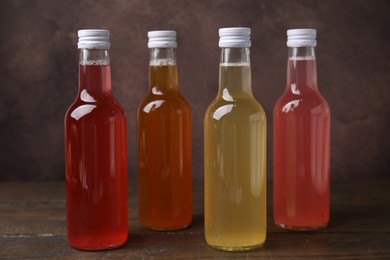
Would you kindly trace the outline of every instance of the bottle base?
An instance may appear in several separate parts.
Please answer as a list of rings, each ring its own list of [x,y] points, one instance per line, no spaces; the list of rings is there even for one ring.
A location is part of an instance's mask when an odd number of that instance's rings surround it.
[[[325,225],[315,226],[298,226],[288,225],[276,222],[275,223],[278,227],[286,230],[295,231],[315,231],[323,229],[327,227],[328,223],[324,224]]]
[[[100,246],[91,246],[93,247],[85,246],[80,246],[72,245],[71,243],[71,247],[73,247],[75,249],[83,251],[99,251],[112,250],[120,247],[124,245],[126,241],[123,241],[123,242],[116,244]]]
[[[166,231],[170,231],[181,230],[186,228],[190,226],[190,222],[189,224],[186,224],[182,226],[174,227],[161,227],[149,226],[141,225],[143,228],[148,229],[154,231],[162,231],[160,232]]]
[[[257,250],[259,248],[263,246],[263,244],[259,244],[246,246],[223,246],[213,245],[207,244],[212,248],[220,251],[231,252],[244,252]]]

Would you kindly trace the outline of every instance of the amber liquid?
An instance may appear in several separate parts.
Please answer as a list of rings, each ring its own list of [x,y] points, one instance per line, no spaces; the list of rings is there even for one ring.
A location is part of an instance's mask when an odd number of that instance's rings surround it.
[[[251,93],[245,91],[251,89],[250,80],[250,64],[220,66],[220,92],[218,96],[208,108],[205,114],[204,123],[204,143],[205,151],[204,158],[205,170],[204,174],[205,190],[205,234],[207,243],[214,248],[226,251],[243,251],[252,250],[260,246],[265,242],[266,234],[266,117],[263,109],[260,104],[256,101]]]
[[[325,227],[329,220],[329,180],[330,170],[329,166],[330,120],[330,113],[328,105],[317,89],[316,80],[316,65],[314,59],[306,59],[294,60],[290,59],[288,63],[288,79],[286,91],[277,102],[274,109],[274,219],[277,225],[285,229],[300,230],[313,230]]]
[[[192,219],[192,212],[191,135],[191,115],[189,106],[178,90],[177,83],[177,70],[176,65],[151,65],[149,69],[150,81],[150,90],[148,95],[138,108],[138,181],[139,203],[139,222],[144,227],[156,230],[168,230],[184,228],[190,224]]]
[[[75,248],[86,250],[99,250],[117,247],[126,241],[128,232],[127,207],[127,161],[126,138],[126,119],[124,111],[111,95],[110,69],[108,65],[80,65],[79,78],[79,94],[76,100],[67,111],[65,118],[65,148],[66,182],[67,230],[68,241]]]

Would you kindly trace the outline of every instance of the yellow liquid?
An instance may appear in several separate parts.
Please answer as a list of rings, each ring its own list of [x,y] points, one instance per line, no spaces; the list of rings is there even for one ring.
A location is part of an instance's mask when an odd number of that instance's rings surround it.
[[[243,251],[255,249],[264,243],[266,236],[266,117],[263,109],[250,92],[242,91],[250,89],[250,66],[246,64],[235,66],[220,66],[220,85],[228,88],[221,88],[218,96],[207,109],[204,120],[205,162],[205,234],[207,243],[214,248],[227,251]]]

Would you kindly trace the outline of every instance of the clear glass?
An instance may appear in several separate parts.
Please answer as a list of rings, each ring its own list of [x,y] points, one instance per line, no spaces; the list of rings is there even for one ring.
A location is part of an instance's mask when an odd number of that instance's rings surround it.
[[[330,112],[328,104],[318,91],[315,51],[313,47],[300,47],[298,48],[289,48],[289,56],[287,66],[287,86],[283,94],[277,102],[274,108],[274,179],[274,222],[281,228],[292,230],[316,230],[326,227],[329,221],[329,187],[330,165],[329,159],[330,155]]]
[[[100,250],[114,248],[125,243],[128,233],[127,204],[128,206],[126,119],[125,113],[121,106],[112,96],[110,67],[108,50],[80,49],[79,79],[79,91],[76,99],[67,112],[65,118],[65,149],[66,183],[67,233],[68,240],[72,247],[84,250]]]
[[[176,61],[176,50],[172,48],[152,48],[150,52],[149,79],[150,86],[148,94],[139,106],[137,115],[138,163],[139,220],[142,227],[154,230],[172,230],[186,228],[192,222],[192,181],[191,126],[191,111],[187,102],[180,93],[178,87],[178,75]]]
[[[207,243],[213,248],[226,251],[243,251],[252,250],[262,245],[266,237],[266,116],[262,107],[254,98],[251,88],[251,73],[249,48],[222,48],[219,72],[219,90],[216,98],[207,109],[204,119],[204,152],[205,218],[205,235]]]

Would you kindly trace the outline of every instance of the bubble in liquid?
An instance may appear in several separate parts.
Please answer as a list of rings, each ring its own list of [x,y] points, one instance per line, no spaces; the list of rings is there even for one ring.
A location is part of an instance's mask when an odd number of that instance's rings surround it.
[[[172,59],[155,59],[150,61],[150,66],[160,66],[175,65],[175,61]]]
[[[93,65],[98,66],[109,65],[109,61],[105,60],[91,60],[87,61],[80,61],[80,65]]]

